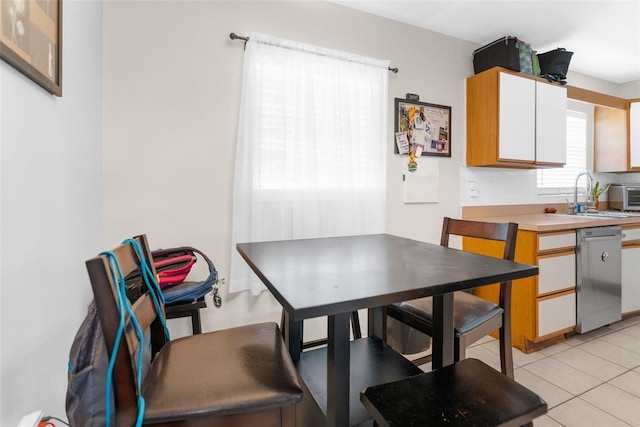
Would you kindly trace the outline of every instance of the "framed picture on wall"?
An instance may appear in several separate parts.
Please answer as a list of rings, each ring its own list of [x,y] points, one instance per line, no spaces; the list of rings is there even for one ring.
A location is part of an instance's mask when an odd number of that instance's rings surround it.
[[[62,63],[62,0],[0,0],[0,58],[14,67],[46,90],[55,95],[62,96],[61,77]]]
[[[419,156],[438,156],[451,157],[451,106],[446,106],[426,103],[398,98],[395,98],[395,136],[394,140],[395,153],[405,154],[411,151]]]

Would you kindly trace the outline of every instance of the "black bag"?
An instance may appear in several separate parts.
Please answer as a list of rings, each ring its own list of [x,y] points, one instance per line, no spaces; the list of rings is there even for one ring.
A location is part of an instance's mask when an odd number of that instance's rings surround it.
[[[496,66],[507,68],[516,71],[521,71],[520,66],[520,51],[517,37],[506,36],[475,50],[473,54],[474,73],[476,74]]]
[[[554,50],[540,54],[538,54],[538,59],[540,66],[541,76],[549,77],[550,76],[553,81],[565,80],[568,71],[569,65],[573,52],[566,51],[564,48],[559,48]]]

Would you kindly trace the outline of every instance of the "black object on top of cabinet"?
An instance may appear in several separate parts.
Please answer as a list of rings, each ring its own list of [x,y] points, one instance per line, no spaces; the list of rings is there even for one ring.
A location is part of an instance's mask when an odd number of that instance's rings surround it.
[[[476,74],[496,66],[507,68],[516,71],[521,71],[520,64],[518,41],[517,37],[506,36],[475,50],[473,56],[474,73]]]

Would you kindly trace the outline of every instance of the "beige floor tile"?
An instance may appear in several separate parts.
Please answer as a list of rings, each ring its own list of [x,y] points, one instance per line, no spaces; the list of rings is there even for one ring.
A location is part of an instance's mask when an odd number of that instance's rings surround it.
[[[533,420],[533,426],[536,427],[562,427],[562,424],[559,423],[548,416],[547,415],[543,415],[543,416],[537,418]]]
[[[574,395],[578,395],[601,384],[602,381],[592,376],[552,358],[546,358],[535,362],[522,368],[550,382]]]
[[[628,369],[632,369],[640,366],[640,354],[631,351],[605,341],[601,337],[600,339],[594,340],[581,345],[578,348],[622,366]]]
[[[626,320],[622,320],[609,325],[608,326],[609,328],[615,330],[619,330],[628,326],[632,324]]]
[[[547,357],[545,354],[540,352],[540,351],[532,353],[527,354],[520,351],[514,348],[513,354],[514,362],[517,366],[522,367]]]
[[[517,349],[513,348],[512,352],[514,364],[514,368],[518,368],[542,359],[548,356],[538,351],[530,354],[526,354]],[[484,344],[483,343],[483,347],[495,354],[499,356],[499,340],[494,340]]]
[[[631,336],[622,332],[623,331],[617,331],[617,332],[604,336],[600,338],[601,340],[618,346],[623,348],[640,354],[640,338]]]
[[[488,342],[497,342],[499,341],[489,335],[487,335],[474,343],[468,347],[470,347],[480,345],[482,345]]]
[[[591,336],[595,338],[598,338],[611,333],[615,332],[615,330],[608,326],[604,326],[595,330],[587,332],[586,334]]]
[[[614,324],[610,325],[611,327],[615,329],[619,329],[628,326],[634,325],[640,323],[640,315],[638,315],[631,318],[619,321]]]
[[[608,383],[636,396],[640,398],[640,371],[630,371],[613,379],[608,382]]]
[[[576,346],[592,340],[596,338],[595,337],[591,335],[587,334],[577,334],[570,337],[563,342],[566,344],[572,346]]]
[[[556,354],[551,357],[603,381],[607,381],[626,372],[627,369],[619,365],[594,355],[579,348],[574,348]]]
[[[574,397],[573,395],[557,386],[530,372],[523,368],[519,368],[514,371],[515,379],[516,381],[536,393],[546,401],[549,409],[554,407]]]
[[[574,398],[550,410],[547,415],[565,427],[628,427],[629,425],[621,420],[594,406],[579,398]]]
[[[635,324],[619,330],[619,332],[636,338],[640,338],[640,324]]]
[[[471,347],[467,349],[466,357],[478,359],[490,366],[497,371],[501,371],[500,360],[499,356],[487,349],[483,346],[478,346],[474,347]]]
[[[622,420],[631,425],[640,427],[640,398],[608,384],[604,384],[583,394],[580,398],[594,406]]]
[[[573,348],[573,347],[567,344],[563,343],[559,343],[541,350],[539,352],[545,355],[546,356],[551,356],[557,353]]]

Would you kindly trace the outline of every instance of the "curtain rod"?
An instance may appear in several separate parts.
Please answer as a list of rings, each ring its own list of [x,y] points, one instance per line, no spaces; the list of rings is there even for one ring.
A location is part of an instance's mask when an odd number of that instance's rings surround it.
[[[231,40],[243,40],[245,43],[245,47],[246,45],[246,44],[249,40],[249,37],[243,37],[236,34],[232,32],[229,36]],[[388,70],[394,73],[398,73],[398,68],[394,68],[388,67]]]

